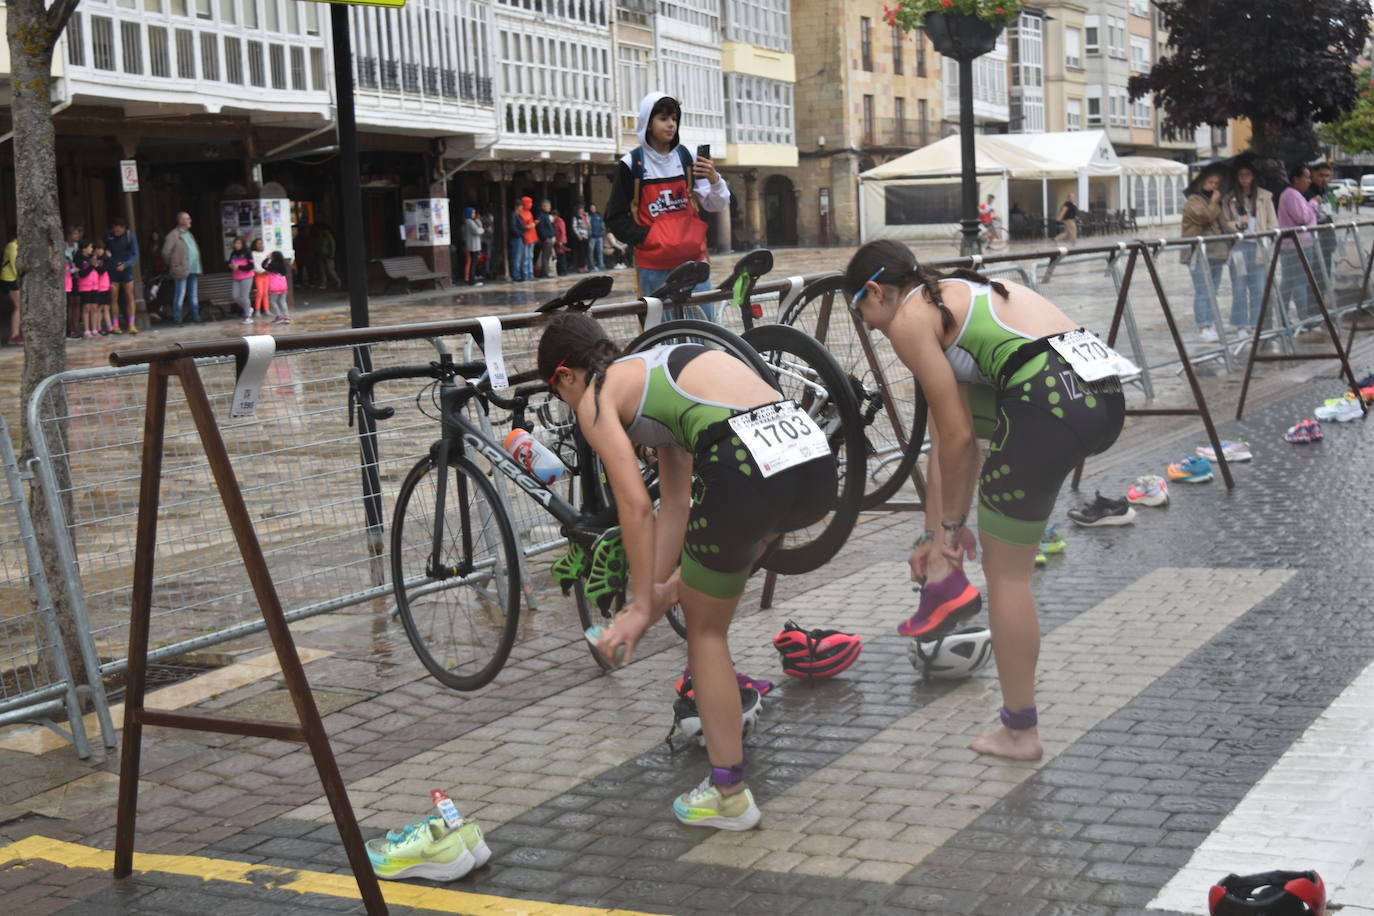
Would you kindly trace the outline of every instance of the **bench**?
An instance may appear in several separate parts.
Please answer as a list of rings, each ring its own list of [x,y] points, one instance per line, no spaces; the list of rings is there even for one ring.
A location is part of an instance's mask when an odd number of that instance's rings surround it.
[[[451,278],[444,274],[432,271],[421,256],[404,256],[373,260],[380,266],[386,281],[386,288],[389,289],[393,283],[403,283],[408,290],[412,284],[419,282],[433,282],[436,289],[450,286]]]
[[[230,273],[200,274],[197,283],[197,295],[199,312],[203,321],[218,321],[231,317],[239,317],[239,311],[232,295],[232,278]],[[159,321],[170,320],[174,291],[174,281],[169,277],[162,282],[155,300],[147,303],[150,314],[156,316]],[[184,307],[184,312],[189,313],[189,308]]]

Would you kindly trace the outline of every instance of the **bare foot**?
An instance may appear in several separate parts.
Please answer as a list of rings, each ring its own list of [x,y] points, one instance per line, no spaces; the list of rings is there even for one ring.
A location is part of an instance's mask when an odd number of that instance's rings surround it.
[[[1016,731],[1001,727],[996,730],[976,738],[970,743],[969,748],[978,753],[1011,759],[1031,761],[1039,760],[1043,755],[1043,748],[1036,728]]]

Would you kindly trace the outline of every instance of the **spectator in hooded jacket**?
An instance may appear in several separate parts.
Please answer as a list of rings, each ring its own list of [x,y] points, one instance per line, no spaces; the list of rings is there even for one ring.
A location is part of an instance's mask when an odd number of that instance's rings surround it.
[[[681,107],[675,99],[655,91],[642,100],[636,129],[641,145],[620,159],[606,213],[606,225],[619,239],[633,247],[639,288],[644,295],[658,288],[673,269],[686,262],[705,259],[707,227],[699,211],[718,212],[728,209],[731,193],[710,159],[698,159],[680,140]],[[709,281],[703,281],[698,290],[710,289]],[[713,308],[706,307],[708,317],[713,317]]]
[[[532,199],[527,196],[521,198],[521,218],[524,228],[522,235],[524,246],[522,254],[523,259],[522,272],[526,280],[532,280],[534,276],[534,263],[535,249],[539,239]]]

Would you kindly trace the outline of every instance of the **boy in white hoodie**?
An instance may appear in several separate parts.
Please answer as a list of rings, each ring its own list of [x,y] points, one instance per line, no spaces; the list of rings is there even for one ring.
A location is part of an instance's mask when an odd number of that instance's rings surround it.
[[[641,101],[637,130],[641,145],[621,158],[605,215],[606,226],[618,239],[634,247],[639,290],[646,294],[658,288],[671,270],[686,262],[707,258],[706,225],[699,212],[722,212],[729,207],[730,191],[709,158],[697,158],[680,142],[678,129],[682,112],[677,100],[655,91]],[[714,307],[704,306],[709,318],[714,319]],[[709,281],[704,281],[697,290],[710,289]]]

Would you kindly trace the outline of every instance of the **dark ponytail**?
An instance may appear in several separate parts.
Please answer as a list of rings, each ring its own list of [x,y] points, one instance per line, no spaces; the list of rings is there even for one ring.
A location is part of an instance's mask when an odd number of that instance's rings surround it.
[[[581,312],[560,312],[552,318],[541,337],[538,345],[537,366],[540,375],[546,382],[560,366],[585,370],[588,383],[594,382],[594,401],[599,415],[599,397],[604,383],[606,370],[621,354],[618,346],[606,336],[600,323]]]
[[[938,282],[944,279],[962,279],[989,286],[1004,299],[1009,295],[1004,285],[968,268],[958,268],[946,274],[919,264],[911,250],[903,243],[889,239],[882,239],[864,244],[851,259],[845,271],[844,292],[851,300],[873,275],[882,269],[875,281],[881,285],[893,286],[900,290],[919,283],[923,288],[925,295],[940,311],[943,330],[947,332],[954,327],[954,316],[944,304]]]

